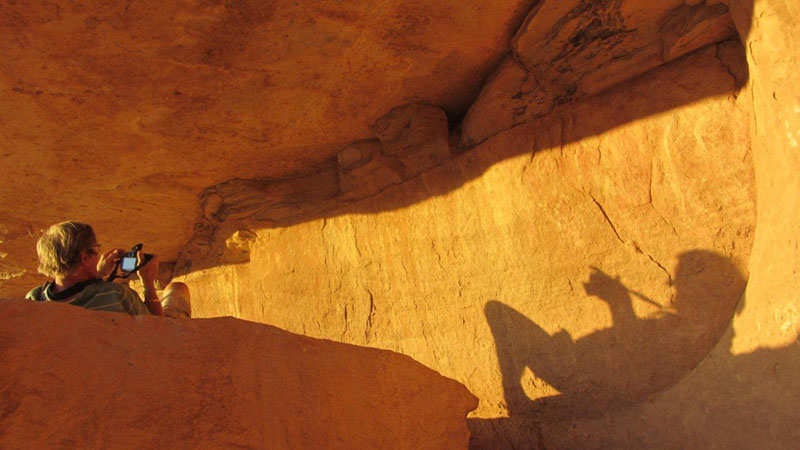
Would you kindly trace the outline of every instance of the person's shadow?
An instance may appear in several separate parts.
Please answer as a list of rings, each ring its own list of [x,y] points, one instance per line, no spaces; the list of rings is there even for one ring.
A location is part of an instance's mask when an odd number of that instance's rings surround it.
[[[695,250],[680,255],[673,280],[674,296],[671,305],[654,318],[638,318],[634,312],[634,301],[655,302],[623,285],[621,281],[595,268],[584,286],[586,294],[607,303],[613,318],[613,325],[576,340],[566,331],[549,334],[533,321],[509,306],[497,301],[489,301],[485,307],[485,314],[495,341],[505,400],[510,418],[516,427],[543,419],[550,420],[598,417],[628,405],[646,401],[651,395],[665,390],[674,385],[706,356],[720,339],[730,323],[746,284],[744,277],[729,259],[711,251]],[[526,392],[526,384],[536,384],[539,379],[559,391],[559,395],[531,398]],[[526,368],[532,372],[533,377],[523,377]],[[478,422],[472,422],[473,432],[482,425]],[[513,434],[515,430],[504,430],[500,434]]]

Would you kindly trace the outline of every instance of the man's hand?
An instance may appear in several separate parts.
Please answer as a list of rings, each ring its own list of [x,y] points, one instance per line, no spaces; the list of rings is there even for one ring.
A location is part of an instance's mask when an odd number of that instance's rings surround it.
[[[105,278],[111,272],[120,259],[120,255],[124,253],[124,250],[120,249],[112,249],[100,255],[97,266],[98,277]]]
[[[159,262],[157,255],[153,255],[149,262],[140,268],[137,272],[140,280],[145,288],[146,289],[155,287],[155,280],[158,274]],[[144,260],[144,256],[141,251],[137,253],[137,264],[140,265]]]

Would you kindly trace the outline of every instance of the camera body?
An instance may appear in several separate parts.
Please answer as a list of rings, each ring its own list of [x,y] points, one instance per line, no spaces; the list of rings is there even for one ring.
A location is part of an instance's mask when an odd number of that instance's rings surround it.
[[[138,261],[137,256],[138,252],[142,249],[143,243],[138,243],[129,251],[123,254],[120,261],[120,270],[127,273],[131,273],[137,270],[140,267],[137,267]],[[151,259],[152,256],[144,253],[143,258],[143,264]]]
[[[123,253],[112,272],[108,277],[106,281],[113,281],[118,278],[125,279],[129,277],[152,259],[153,259],[154,255],[145,253],[142,254],[142,259],[141,264],[139,264],[138,255],[141,250],[143,245],[141,242],[132,247],[130,251]],[[121,274],[116,273],[120,270]]]

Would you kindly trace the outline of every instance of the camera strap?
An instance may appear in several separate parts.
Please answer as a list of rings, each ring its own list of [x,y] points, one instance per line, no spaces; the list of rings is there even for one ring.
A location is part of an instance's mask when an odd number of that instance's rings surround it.
[[[47,284],[44,290],[44,294],[46,299],[59,301],[67,299],[75,295],[80,292],[85,288],[102,280],[98,278],[92,279],[77,283],[62,291],[55,293],[52,290],[55,285],[54,282]]]

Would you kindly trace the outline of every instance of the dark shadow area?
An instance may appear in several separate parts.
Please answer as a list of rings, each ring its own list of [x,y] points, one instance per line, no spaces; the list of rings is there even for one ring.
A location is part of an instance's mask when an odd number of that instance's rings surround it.
[[[586,294],[607,304],[613,318],[613,326],[574,340],[566,331],[548,334],[531,318],[498,301],[489,301],[485,307],[485,314],[495,342],[509,418],[469,420],[473,436],[471,448],[544,448],[538,424],[543,422],[568,424],[573,421],[587,421],[616,413],[634,405],[657,401],[657,394],[674,386],[705,359],[707,375],[678,391],[680,408],[692,407],[703,411],[702,417],[710,423],[716,423],[726,417],[729,423],[719,423],[725,428],[751,424],[759,414],[751,409],[760,405],[766,410],[782,404],[780,390],[794,397],[800,392],[800,383],[797,379],[798,349],[796,345],[778,349],[759,349],[743,356],[730,353],[733,331],[726,333],[746,284],[744,277],[726,257],[710,251],[697,250],[681,254],[675,271],[673,312],[665,312],[658,318],[640,319],[633,312],[633,302],[650,300],[596,268],[584,286]],[[525,383],[535,383],[537,378],[560,391],[560,395],[532,399],[525,392]],[[644,435],[673,434],[672,439],[680,439],[673,424],[665,424],[664,430],[644,428],[637,433]],[[723,359],[708,360],[708,355],[724,334],[722,348],[728,351]],[[765,420],[785,420],[793,415],[786,411],[782,414],[764,410]],[[772,377],[781,378],[781,388],[763,389],[762,385],[772,385]],[[534,374],[534,379],[522,377],[526,367]],[[648,414],[660,415],[658,403]],[[749,405],[740,409],[730,407],[745,402]],[[761,401],[771,396],[777,396],[773,401]],[[665,401],[667,411],[674,406]]]
[[[278,180],[232,180],[211,188],[200,202],[205,215],[195,226],[194,235],[176,266],[176,276],[220,265],[249,262],[248,245],[239,245],[231,252],[225,246],[237,231],[287,227],[312,220],[354,214],[373,214],[400,209],[454,191],[469,181],[479,177],[498,162],[521,155],[546,151],[602,134],[623,125],[708,98],[729,94],[736,96],[749,77],[744,49],[738,39],[731,39],[693,52],[595,96],[555,107],[551,112],[531,122],[519,125],[492,138],[472,149],[462,150],[457,147],[458,136],[450,134],[450,157],[431,168],[408,175],[402,164],[366,170],[362,183],[383,186],[376,193],[354,198],[340,191],[342,175],[335,160],[307,176]],[[366,141],[360,151],[370,146],[381,146],[378,142]]]
[[[527,318],[511,307],[497,301],[489,301],[485,307],[486,318],[494,337],[503,381],[503,390],[510,415],[518,416],[534,416],[543,414],[553,418],[598,416],[623,406],[641,401],[651,394],[671,387],[706,356],[728,326],[745,286],[745,279],[728,259],[713,252],[697,250],[682,254],[675,270],[673,312],[662,312],[661,318],[639,319],[634,312],[634,301],[650,301],[624,285],[621,281],[595,268],[589,279],[583,286],[587,295],[605,303],[611,312],[613,326],[574,340],[566,330],[550,335],[537,325],[534,318]],[[538,378],[560,391],[561,395],[530,400],[524,391],[520,381],[526,366]]]

